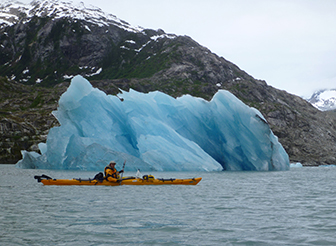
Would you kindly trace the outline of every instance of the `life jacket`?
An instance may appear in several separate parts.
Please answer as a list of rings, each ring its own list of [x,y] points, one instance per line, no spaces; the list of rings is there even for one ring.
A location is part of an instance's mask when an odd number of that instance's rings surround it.
[[[106,180],[110,181],[114,181],[118,180],[120,178],[119,174],[115,168],[111,168],[108,164],[108,166],[106,166],[104,170],[105,178]],[[116,179],[116,180],[112,180],[111,178]]]

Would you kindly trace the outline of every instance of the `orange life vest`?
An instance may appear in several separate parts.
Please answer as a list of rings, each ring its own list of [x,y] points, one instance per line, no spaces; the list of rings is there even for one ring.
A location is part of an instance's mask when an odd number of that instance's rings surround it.
[[[117,182],[118,178],[119,180],[120,178],[119,174],[115,168],[111,168],[108,164],[108,166],[106,166],[104,170],[105,178],[107,180],[113,182]]]

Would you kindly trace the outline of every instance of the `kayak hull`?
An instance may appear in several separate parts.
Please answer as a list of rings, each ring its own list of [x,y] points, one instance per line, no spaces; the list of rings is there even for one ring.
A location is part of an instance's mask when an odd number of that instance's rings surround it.
[[[117,182],[111,182],[106,180],[100,181],[93,179],[41,179],[40,182],[41,182],[45,185],[84,185],[88,186],[93,185],[114,186],[127,185],[196,185],[200,182],[202,178],[198,177],[199,178],[181,179],[158,179],[146,180],[139,178],[125,178],[121,181]]]

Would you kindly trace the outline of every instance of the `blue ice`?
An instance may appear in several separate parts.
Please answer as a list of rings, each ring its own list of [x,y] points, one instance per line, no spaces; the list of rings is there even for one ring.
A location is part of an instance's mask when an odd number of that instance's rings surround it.
[[[290,168],[301,168],[304,166],[299,162],[295,163],[290,163]]]
[[[132,171],[139,169],[143,171],[203,171],[244,170],[267,171],[289,169],[289,159],[287,154],[260,112],[246,105],[229,92],[224,90],[218,91],[210,102],[203,99],[186,95],[176,99],[158,91],[147,93],[142,93],[132,90],[119,94],[124,100],[120,100],[117,96],[107,95],[102,91],[93,87],[87,80],[80,76],[76,76],[72,80],[68,90],[60,97],[58,109],[52,113],[59,120],[60,126],[50,129],[46,143],[39,143],[41,153],[22,151],[23,159],[18,162],[17,166],[23,168],[57,169],[70,170],[102,170],[111,159],[117,161],[117,168],[121,168],[122,163],[126,160],[125,170]]]

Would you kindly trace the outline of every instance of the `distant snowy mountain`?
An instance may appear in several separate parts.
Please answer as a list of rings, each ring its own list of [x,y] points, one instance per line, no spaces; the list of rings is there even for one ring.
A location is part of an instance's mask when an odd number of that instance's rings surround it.
[[[322,111],[336,110],[336,89],[327,89],[325,90],[321,90],[314,93],[308,101],[309,102],[315,107]]]
[[[139,27],[133,27],[129,24],[113,15],[104,13],[100,8],[90,5],[86,7],[83,2],[77,5],[70,1],[65,2],[56,0],[42,1],[37,0],[32,2],[29,4],[25,4],[18,1],[7,1],[1,4],[0,5],[0,27],[6,25],[14,25],[21,21],[29,21],[33,16],[38,17],[50,17],[54,19],[66,18],[66,17],[79,20],[84,20],[88,22],[102,26],[114,25],[131,32],[138,32],[143,30]]]

